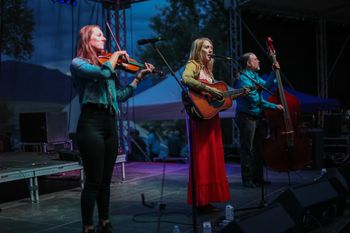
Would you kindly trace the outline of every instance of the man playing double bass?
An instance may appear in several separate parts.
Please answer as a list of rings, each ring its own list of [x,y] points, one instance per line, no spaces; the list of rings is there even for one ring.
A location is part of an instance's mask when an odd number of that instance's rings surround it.
[[[283,106],[279,104],[275,104],[268,101],[263,98],[260,89],[250,91],[247,95],[237,98],[236,116],[235,120],[238,126],[240,133],[240,149],[241,169],[242,181],[244,187],[253,188],[260,184],[263,180],[261,169],[262,169],[262,145],[264,138],[264,127],[262,127],[262,109],[275,109],[279,111],[283,111]],[[241,66],[241,70],[237,79],[234,85],[235,88],[240,88],[248,86],[255,86],[258,84],[266,88],[271,88],[275,79],[275,73],[271,71],[271,74],[267,81],[263,80],[257,73],[260,69],[260,62],[254,53],[249,52],[242,55],[239,61]],[[280,69],[279,64],[275,63],[273,66],[273,70]]]

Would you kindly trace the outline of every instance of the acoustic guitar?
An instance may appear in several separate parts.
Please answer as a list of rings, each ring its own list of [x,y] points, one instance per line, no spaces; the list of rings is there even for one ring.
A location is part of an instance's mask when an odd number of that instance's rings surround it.
[[[188,94],[193,105],[189,112],[190,115],[196,119],[211,119],[220,111],[226,110],[232,106],[232,100],[243,94],[258,88],[254,87],[247,87],[238,89],[228,90],[228,86],[225,82],[219,81],[211,84],[207,83],[204,84],[213,87],[223,92],[223,98],[218,98],[204,91],[200,92],[190,89]],[[197,116],[193,116],[194,113]]]

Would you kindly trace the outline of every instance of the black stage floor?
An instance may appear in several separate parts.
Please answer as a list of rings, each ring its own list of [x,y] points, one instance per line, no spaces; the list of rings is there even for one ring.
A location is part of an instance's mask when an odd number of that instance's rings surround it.
[[[126,180],[122,181],[120,167],[116,166],[113,177],[111,201],[111,220],[118,233],[171,233],[174,225],[179,225],[181,232],[193,232],[191,206],[186,205],[188,173],[188,164],[179,163],[143,162],[126,163]],[[0,199],[0,233],[74,233],[81,232],[80,207],[79,199],[80,195],[79,178],[72,180],[63,176],[59,179],[51,179],[47,177],[39,179],[40,187],[40,200],[37,204],[31,202],[28,195],[24,198],[11,201]],[[261,188],[244,188],[241,183],[240,166],[236,163],[227,163],[226,167],[231,193],[231,199],[229,203],[216,204],[223,210],[217,214],[205,215],[197,215],[197,222],[199,226],[197,232],[202,232],[201,225],[203,221],[211,221],[214,233],[221,231],[218,225],[225,212],[225,204],[232,204],[236,209],[249,207],[258,206],[261,200]],[[279,173],[271,171],[266,171],[268,178],[272,183],[265,186],[266,200],[270,203],[288,187],[288,178],[287,173]],[[311,170],[304,170],[290,173],[291,186],[310,182],[319,175],[321,171]],[[350,214],[346,211],[345,215],[338,218],[329,225],[313,230],[312,233],[331,232],[339,232],[350,220]],[[15,198],[20,187],[9,187],[11,182],[0,183],[1,193],[8,193]],[[145,194],[146,204],[154,204],[156,208],[149,208],[142,205],[141,194]],[[236,218],[247,215],[247,211],[240,211],[235,214]],[[166,205],[159,218],[159,207],[160,202]],[[59,185],[63,187],[65,183],[67,187],[60,191],[55,190],[55,186]],[[10,164],[1,163],[2,168]],[[72,188],[72,182],[76,184]],[[55,191],[50,193],[50,189]],[[3,168],[0,172],[4,172]]]

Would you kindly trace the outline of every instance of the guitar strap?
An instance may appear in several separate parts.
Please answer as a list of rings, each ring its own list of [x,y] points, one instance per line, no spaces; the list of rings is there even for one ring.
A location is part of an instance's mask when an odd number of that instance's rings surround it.
[[[198,114],[195,105],[194,105],[192,100],[189,95],[188,90],[184,91],[182,91],[182,101],[184,105],[186,111],[189,116],[192,120],[199,121],[203,120]]]
[[[184,105],[186,111],[190,118],[191,119],[197,121],[199,121],[204,120],[198,115],[198,111],[193,103],[193,102],[189,95],[189,91],[187,86],[185,85],[183,86],[186,86],[186,91],[183,90],[182,93],[182,101]],[[195,62],[197,69],[196,71],[197,75],[197,80],[200,74],[200,66],[199,64]]]

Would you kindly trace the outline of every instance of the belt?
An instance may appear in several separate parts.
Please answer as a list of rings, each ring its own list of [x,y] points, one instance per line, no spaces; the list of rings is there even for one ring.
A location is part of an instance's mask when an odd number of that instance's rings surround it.
[[[244,112],[239,111],[239,112],[236,113],[236,115],[241,115],[252,118],[256,120],[258,120],[263,119],[259,116],[255,115]]]
[[[96,111],[107,112],[111,114],[111,115],[115,115],[115,111],[112,105],[101,104],[88,102],[83,105],[82,110],[83,111],[88,110],[86,111],[92,110]]]

